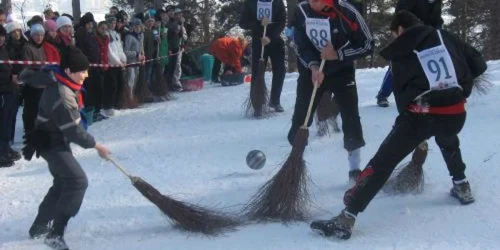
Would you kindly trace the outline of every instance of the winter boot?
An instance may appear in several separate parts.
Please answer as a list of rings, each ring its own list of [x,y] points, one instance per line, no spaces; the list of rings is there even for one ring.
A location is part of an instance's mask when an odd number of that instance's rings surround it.
[[[352,229],[355,223],[356,215],[350,213],[344,209],[339,215],[335,217],[330,220],[323,220],[313,221],[310,226],[313,230],[318,232],[323,235],[328,237],[333,236],[346,240],[351,237]]]
[[[466,179],[459,181],[453,181],[453,186],[449,194],[459,200],[461,204],[466,205],[474,202],[475,201],[473,196],[472,195],[469,182]]]
[[[9,146],[7,150],[8,150],[8,154],[7,152],[9,158],[13,161],[17,161],[21,159],[21,156],[19,152],[18,154],[18,152],[14,150]]]
[[[42,224],[44,223],[40,223],[34,222],[29,230],[29,234],[31,239],[38,239],[49,233],[51,229],[50,228],[48,224],[49,223]]]
[[[281,103],[273,103],[271,102],[269,106],[276,112],[284,112],[284,108],[279,104]]]
[[[12,167],[14,165],[14,161],[7,155],[0,155],[0,168]]]
[[[377,105],[381,107],[389,107],[389,103],[387,99],[388,98],[381,98],[377,99]]]
[[[69,249],[62,235],[58,235],[50,233],[49,234],[44,241],[45,244],[51,248],[55,250],[69,250]]]

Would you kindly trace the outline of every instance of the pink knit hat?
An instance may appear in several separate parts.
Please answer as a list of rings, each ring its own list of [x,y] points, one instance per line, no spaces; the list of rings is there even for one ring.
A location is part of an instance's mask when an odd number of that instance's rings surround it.
[[[55,21],[50,19],[48,20],[44,23],[44,27],[46,31],[57,31],[57,25]]]

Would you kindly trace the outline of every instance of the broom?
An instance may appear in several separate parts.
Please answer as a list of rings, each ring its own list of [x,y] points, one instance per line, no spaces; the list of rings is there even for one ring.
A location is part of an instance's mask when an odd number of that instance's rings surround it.
[[[121,83],[119,83],[118,94],[118,98],[117,105],[119,109],[133,109],[139,106],[134,96],[131,93],[131,89],[128,83],[128,77],[126,69],[123,69],[121,73],[122,75],[121,79],[122,79]]]
[[[425,161],[427,156],[428,146],[427,141],[424,141],[414,150],[411,161],[400,166],[398,166],[393,175],[394,177],[384,186],[384,191],[390,193],[419,193],[423,191],[424,186],[424,182],[423,165]]]
[[[155,85],[157,85],[153,88],[157,91],[156,92],[155,94],[165,100],[169,100],[170,98],[168,86],[167,82],[163,74],[162,65],[160,61],[164,59],[159,59],[160,58],[160,54],[161,34],[160,36],[160,40],[158,41],[157,48],[157,58],[159,58],[154,62],[155,66]]]
[[[212,211],[201,207],[176,200],[168,196],[162,194],[150,184],[141,178],[130,174],[112,158],[107,158],[113,165],[130,179],[134,187],[145,197],[159,208],[173,223],[175,225],[185,230],[192,232],[201,233],[209,235],[216,235],[227,231],[234,230],[236,226],[240,225],[240,221],[219,212]]]
[[[295,137],[292,150],[290,154],[282,167],[274,177],[263,185],[252,198],[248,205],[244,208],[248,217],[255,220],[278,219],[286,222],[294,220],[302,220],[306,219],[306,206],[309,202],[309,197],[307,189],[307,176],[303,154],[309,137],[308,124],[312,109],[318,87],[315,83],[304,124],[300,128]],[[323,59],[319,70],[321,71],[325,63]]]
[[[333,127],[333,131],[337,133],[340,132],[336,119],[339,112],[339,108],[335,100],[332,96],[332,93],[326,90],[319,102],[316,112],[316,118],[317,132],[320,137],[327,135],[331,135],[330,126]]]
[[[261,56],[259,61],[257,78],[252,82],[250,89],[250,95],[246,103],[246,115],[249,116],[252,112],[253,108],[253,117],[261,117],[268,114],[267,106],[268,100],[268,91],[266,86],[265,79],[266,63],[264,59],[264,50],[266,46],[262,45],[261,52]],[[267,30],[267,25],[264,26],[263,38],[265,37]]]

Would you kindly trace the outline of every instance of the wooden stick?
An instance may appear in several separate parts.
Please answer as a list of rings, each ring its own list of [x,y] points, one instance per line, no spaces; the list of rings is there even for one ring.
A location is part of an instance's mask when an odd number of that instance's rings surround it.
[[[306,118],[302,127],[300,128],[307,129],[308,126],[307,125],[311,115],[312,109],[319,83],[314,83],[313,82],[314,86],[308,109],[307,113]],[[325,64],[325,60],[322,60],[321,64],[319,68],[319,71],[322,71]]]

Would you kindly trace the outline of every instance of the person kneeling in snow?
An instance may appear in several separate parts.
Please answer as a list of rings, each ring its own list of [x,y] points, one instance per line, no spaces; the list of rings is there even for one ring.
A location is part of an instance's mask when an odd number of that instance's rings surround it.
[[[25,76],[35,80],[25,81],[21,75],[21,81],[31,83],[33,87],[44,88],[40,101],[38,114],[35,125],[35,129],[27,135],[23,155],[29,161],[35,152],[47,161],[50,172],[54,178],[53,184],[39,207],[38,214],[29,231],[30,238],[39,238],[46,234],[45,244],[55,249],[68,249],[63,238],[64,232],[69,219],[77,214],[81,206],[88,183],[86,175],[72,153],[69,143],[75,143],[84,148],[95,148],[102,158],[106,158],[110,153],[108,149],[95,141],[93,137],[80,125],[80,114],[79,110],[82,106],[80,91],[83,83],[88,75],[89,62],[85,55],[77,47],[71,46],[62,55],[60,66],[50,66],[32,74],[26,73]],[[48,227],[51,221],[53,226]]]
[[[224,65],[224,74],[234,74],[242,73],[241,59],[244,55],[248,47],[248,41],[243,37],[222,37],[213,42],[210,47],[209,51],[215,58],[212,74],[212,81],[216,83],[220,81],[219,76],[222,62]]]
[[[422,141],[434,136],[447,165],[453,184],[450,194],[465,205],[474,202],[469,183],[465,175],[465,165],[462,160],[458,135],[464,125],[466,118],[465,103],[472,90],[476,78],[486,71],[487,66],[481,54],[472,47],[446,31],[423,25],[417,17],[408,11],[403,11],[396,14],[391,24],[390,28],[395,39],[391,44],[380,52],[381,56],[391,62],[394,82],[393,89],[399,114],[391,131],[359,177],[355,186],[346,192],[344,198],[345,209],[337,216],[330,220],[312,222],[311,227],[327,236],[336,236],[343,239],[350,238],[357,214],[365,209],[385,183],[398,163],[417,147]]]

